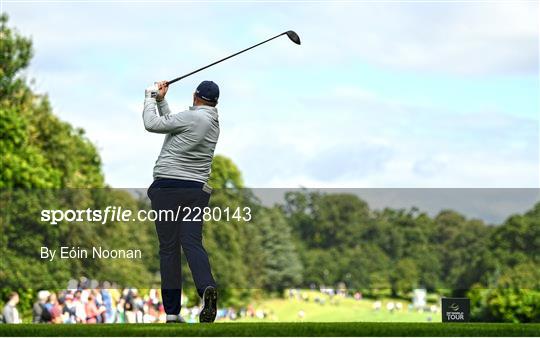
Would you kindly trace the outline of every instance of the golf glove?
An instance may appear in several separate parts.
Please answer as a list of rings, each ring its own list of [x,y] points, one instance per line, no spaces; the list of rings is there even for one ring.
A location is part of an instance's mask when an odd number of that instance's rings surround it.
[[[145,90],[145,98],[156,98],[158,94],[158,88],[156,83],[155,83],[149,87]]]

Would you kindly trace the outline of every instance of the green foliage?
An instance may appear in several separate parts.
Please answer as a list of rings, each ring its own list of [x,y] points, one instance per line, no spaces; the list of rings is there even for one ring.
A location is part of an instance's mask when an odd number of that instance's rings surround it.
[[[45,263],[40,259],[39,250],[43,246],[57,249],[61,246],[90,248],[94,246],[115,249],[129,249],[136,248],[149,255],[157,251],[153,234],[153,225],[148,222],[130,222],[110,221],[105,224],[98,222],[72,222],[62,221],[55,225],[40,221],[41,209],[73,209],[86,210],[87,208],[104,210],[109,205],[120,205],[125,209],[137,210],[136,200],[128,193],[123,191],[108,189],[80,190],[53,190],[49,189],[31,190],[3,190],[0,197],[3,206],[1,217],[4,233],[2,244],[2,270],[0,280],[2,287],[10,287],[14,289],[33,289],[37,288],[60,289],[65,288],[70,279],[78,279],[82,276],[102,281],[110,280],[122,285],[146,285],[153,280],[153,275],[157,270],[157,259],[149,259],[143,264],[135,260],[108,260],[90,259],[86,260],[70,259],[64,260],[58,259]]]
[[[475,303],[473,316],[474,320],[518,322],[538,321],[538,297],[540,277],[536,271],[540,271],[538,256],[540,251],[540,202],[524,215],[514,215],[500,226],[490,226],[478,220],[469,220],[451,210],[442,211],[436,217],[432,218],[416,209],[371,211],[364,202],[351,195],[327,195],[304,191],[287,193],[285,204],[282,208],[292,228],[303,265],[303,286],[318,285],[337,285],[343,282],[348,288],[364,290],[364,294],[378,296],[389,288],[393,296],[406,297],[413,288],[425,287],[433,291],[451,289],[450,294],[462,296],[475,285],[470,294]],[[480,287],[483,292],[473,291]]]
[[[211,175],[209,179],[209,185],[216,189],[238,189],[243,188],[243,181],[241,173],[237,166],[233,163],[231,159],[223,156],[218,155],[214,157],[212,164]]]
[[[73,223],[63,222],[53,225],[40,221],[40,212],[44,209],[104,209],[109,205],[121,205],[136,211],[139,206],[131,194],[105,188],[100,159],[96,148],[84,135],[84,131],[59,120],[53,113],[47,97],[32,92],[21,73],[30,62],[32,54],[31,41],[7,26],[7,16],[3,14],[0,18],[2,42],[0,46],[1,74],[0,91],[0,155],[2,159],[0,170],[0,222],[2,235],[0,245],[1,268],[0,273],[0,290],[2,298],[11,290],[18,290],[21,296],[21,309],[27,310],[35,294],[28,294],[38,288],[65,288],[70,277],[78,279],[82,275],[100,280],[111,279],[118,283],[148,283],[156,269],[156,260],[147,259],[145,266],[128,261],[107,261],[93,260],[85,262],[79,260],[55,261],[45,264],[39,258],[40,246],[101,246],[111,248],[131,248],[135,246],[147,252],[156,252],[151,223],[111,222],[105,225],[97,223]]]
[[[297,235],[308,243],[311,248],[331,248],[342,245],[349,246],[354,245],[358,237],[362,235],[362,230],[365,226],[369,210],[366,203],[353,194],[321,194],[316,192],[303,194],[302,192],[291,192],[286,194],[286,200],[285,211],[293,221],[292,226]]]
[[[489,276],[489,282],[484,284],[487,288],[478,285],[469,292],[469,296],[473,305],[472,319],[480,321],[531,322],[540,322],[540,203],[537,203],[532,209],[523,215],[515,215],[511,217],[501,226],[493,229],[489,246],[492,256],[491,261],[495,267]]]
[[[395,294],[399,294],[403,295],[407,294],[411,291],[418,286],[419,273],[418,269],[414,260],[410,258],[405,258],[400,260],[396,263],[394,271],[391,277],[392,290],[395,290]]]
[[[526,255],[535,261],[540,261],[540,203],[537,203],[532,209],[523,215],[514,215],[508,219],[502,227],[498,227],[495,231],[494,230],[492,244],[489,248],[495,252],[495,256],[498,257],[498,263],[502,266],[510,265],[511,266],[523,261]]]
[[[540,264],[531,260],[520,263],[513,267],[507,268],[496,280],[493,288],[483,288],[478,285],[467,294],[471,299],[472,308],[471,315],[473,320],[480,321],[498,321],[519,323],[522,322],[540,322]]]
[[[494,270],[494,265],[492,253],[489,248],[490,240],[490,236],[493,229],[482,222],[477,220],[467,220],[461,215],[452,211],[443,211],[434,219],[437,225],[438,235],[437,235],[442,264],[441,268],[441,283],[447,287],[455,290],[455,295],[461,295],[462,290],[468,289],[474,284],[478,282],[487,283],[486,277]]]
[[[264,289],[272,292],[276,292],[281,295],[286,288],[294,287],[300,283],[302,268],[296,249],[292,241],[291,230],[285,219],[279,209],[273,208],[268,210],[263,211],[258,221],[261,239],[261,250],[263,254],[262,259],[259,263],[262,267],[262,274],[264,277],[262,285]]]
[[[103,187],[104,180],[101,168],[101,161],[95,146],[85,137],[82,129],[76,129],[67,123],[60,121],[52,112],[47,96],[34,94],[20,74],[29,63],[32,55],[31,41],[7,26],[7,14],[0,17],[2,43],[0,45],[0,57],[1,61],[0,74],[2,79],[0,83],[0,133],[2,137],[0,144],[0,155],[2,159],[0,170],[0,188],[94,188]]]
[[[0,77],[2,81],[0,85],[0,93],[3,101],[10,94],[14,94],[18,97],[22,96],[20,90],[24,85],[23,81],[16,78],[17,73],[28,66],[32,56],[31,41],[28,39],[19,35],[7,26],[8,19],[7,14],[3,13],[0,16],[0,37],[2,42],[1,46],[0,61],[1,66],[0,71]]]

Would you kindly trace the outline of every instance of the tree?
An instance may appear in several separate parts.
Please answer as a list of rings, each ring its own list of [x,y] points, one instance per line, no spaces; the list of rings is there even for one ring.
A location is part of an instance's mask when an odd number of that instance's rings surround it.
[[[418,286],[419,273],[415,261],[409,258],[405,258],[398,261],[393,271],[391,279],[392,291],[393,295],[397,296],[398,295],[405,296],[415,288]]]
[[[325,248],[336,247],[341,245],[352,246],[356,245],[367,223],[369,210],[367,203],[363,201],[353,194],[326,194],[314,192],[292,192],[286,194],[286,203],[282,208],[290,220],[295,234],[301,238],[312,248]]]
[[[453,294],[457,296],[462,296],[473,284],[480,283],[487,285],[489,276],[494,270],[494,264],[493,255],[489,249],[490,237],[493,230],[480,220],[468,220],[464,217],[456,212],[447,210],[440,213],[435,219],[437,227],[437,235],[436,240],[441,256],[441,279],[446,287],[453,290]]]
[[[531,210],[522,215],[513,215],[506,220],[503,225],[497,228],[492,235],[490,249],[497,253],[496,255],[501,266],[511,265],[512,266],[529,259],[536,261],[540,261],[540,203],[537,203]]]
[[[493,288],[484,288],[478,286],[469,291],[468,296],[471,300],[471,318],[476,321],[525,323],[523,322],[540,322],[540,264],[530,261],[515,265],[517,266],[511,268],[507,268],[497,280]]]
[[[490,272],[486,272],[488,279],[483,285],[489,288],[483,288],[479,284],[468,293],[471,300],[473,310],[471,315],[474,320],[481,321],[528,322],[540,322],[540,203],[537,203],[534,207],[523,215],[512,215],[500,226],[493,229],[489,241],[489,251],[491,263],[494,267]]]
[[[290,228],[279,209],[273,208],[263,211],[258,223],[261,232],[263,259],[259,264],[261,264],[264,276],[263,287],[267,290],[272,291],[276,291],[281,294],[284,289],[288,287],[296,287],[301,280],[302,268],[300,261],[293,243]]]
[[[212,165],[211,175],[209,181],[209,185],[217,189],[239,189],[243,188],[243,181],[241,173],[237,166],[233,162],[230,158],[218,155],[213,158]]]
[[[0,170],[0,225],[1,229],[0,254],[1,260],[0,277],[1,293],[18,290],[23,294],[39,288],[65,288],[69,279],[85,276],[102,280],[114,278],[114,282],[133,285],[146,285],[153,282],[152,276],[156,269],[156,263],[139,264],[134,261],[75,260],[46,262],[39,258],[40,247],[81,246],[99,245],[110,248],[132,248],[134,243],[146,253],[158,252],[148,230],[154,227],[148,222],[135,223],[117,222],[101,223],[61,222],[55,225],[40,221],[40,212],[45,209],[103,209],[110,205],[121,205],[136,212],[138,208],[137,201],[130,194],[105,187],[100,158],[96,148],[84,135],[84,131],[60,120],[54,115],[46,95],[37,94],[33,92],[21,74],[30,62],[32,51],[32,42],[9,27],[7,15],[0,15],[0,35],[2,39],[0,46],[0,95],[0,155],[2,159]],[[23,295],[23,299],[31,301],[34,295]]]
[[[0,188],[94,188],[103,187],[104,180],[101,168],[101,161],[95,146],[85,137],[83,129],[76,129],[67,123],[60,121],[52,112],[47,96],[33,93],[20,74],[29,65],[32,54],[32,42],[7,26],[7,15],[0,15],[0,35],[2,39],[0,46],[0,75],[2,79],[0,83],[0,133],[2,137],[0,144],[0,155],[2,159],[0,170]]]

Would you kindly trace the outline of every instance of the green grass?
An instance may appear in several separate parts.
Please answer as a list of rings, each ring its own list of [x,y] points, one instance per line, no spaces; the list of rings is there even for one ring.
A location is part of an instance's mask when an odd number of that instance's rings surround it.
[[[300,321],[299,313],[302,309],[304,313],[303,321],[314,322],[424,322],[441,322],[441,312],[432,313],[413,311],[408,310],[409,302],[403,300],[387,299],[382,300],[382,309],[378,311],[373,310],[373,300],[365,299],[358,301],[349,297],[347,298],[336,296],[331,300],[329,296],[316,291],[307,291],[301,291],[308,296],[309,300],[308,302],[298,299],[278,298],[266,299],[255,303],[253,307],[264,311],[269,314],[268,318],[260,320],[256,319],[243,319],[240,321],[250,322],[257,321],[292,322],[296,322]],[[391,301],[395,303],[401,301],[403,308],[401,311],[397,311],[390,313],[386,308],[387,303]],[[324,300],[324,305],[314,302],[315,297]]]
[[[510,324],[462,323],[458,324],[440,323],[322,323],[305,322],[307,323],[228,323],[206,324],[118,324],[96,325],[58,325],[36,324],[0,325],[0,336],[540,336],[540,324]]]

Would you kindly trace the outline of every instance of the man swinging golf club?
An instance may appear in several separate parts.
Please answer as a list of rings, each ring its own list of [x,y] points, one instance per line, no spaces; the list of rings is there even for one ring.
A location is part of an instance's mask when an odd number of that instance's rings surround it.
[[[168,323],[184,322],[180,315],[181,299],[181,277],[180,246],[182,248],[193,276],[197,291],[203,302],[199,317],[199,322],[214,322],[217,311],[217,292],[208,257],[202,243],[202,220],[196,220],[191,216],[190,221],[184,220],[185,213],[198,207],[202,210],[208,206],[211,190],[207,183],[209,177],[215,148],[219,135],[218,113],[216,107],[219,96],[219,88],[213,81],[203,81],[197,88],[193,96],[193,106],[188,110],[175,114],[171,113],[165,98],[169,83],[162,80],[156,87],[146,89],[143,114],[144,126],[150,132],[165,134],[164,142],[153,171],[154,181],[147,191],[153,208],[160,216],[160,211],[171,210],[175,213],[180,206],[183,213],[176,219],[159,219],[155,221],[159,244],[162,299]]]
[[[206,183],[209,177],[214,151],[219,135],[219,124],[216,106],[219,98],[219,88],[213,81],[204,81],[198,86],[193,96],[193,105],[189,110],[176,114],[171,114],[165,98],[169,85],[285,35],[294,43],[300,46],[301,42],[296,32],[289,30],[186,74],[169,81],[163,81],[146,90],[143,117],[145,128],[151,132],[166,134],[162,149],[154,168],[154,181],[148,190],[148,195],[151,200],[153,209],[157,211],[175,211],[179,208],[191,210],[197,207],[204,209],[208,204],[211,190]],[[160,267],[163,304],[167,315],[167,322],[183,322],[180,316],[181,286],[180,255],[180,245],[187,259],[197,290],[203,301],[203,307],[200,313],[200,322],[214,322],[217,310],[217,296],[216,285],[211,272],[208,256],[202,244],[202,221],[185,221],[182,214],[177,221],[157,219],[156,226],[159,241]]]

